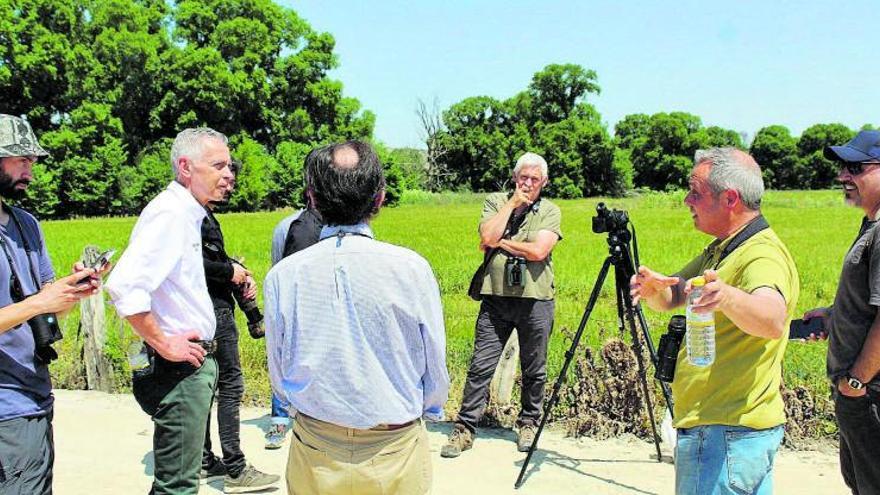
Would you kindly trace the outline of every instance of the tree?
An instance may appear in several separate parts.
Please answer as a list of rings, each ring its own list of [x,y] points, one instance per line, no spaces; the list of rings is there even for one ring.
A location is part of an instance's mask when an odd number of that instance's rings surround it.
[[[475,191],[499,190],[508,187],[512,168],[518,156],[527,151],[538,152],[548,161],[550,182],[546,190],[547,195],[562,197],[581,197],[586,194],[621,194],[628,186],[631,174],[621,168],[628,165],[628,161],[615,161],[614,147],[595,108],[585,100],[587,94],[600,92],[594,72],[572,64],[552,64],[535,74],[527,89],[504,101],[486,96],[471,97],[454,104],[442,113],[442,128],[436,134],[436,142],[444,151],[442,161],[447,171],[454,175],[456,181]]]
[[[801,181],[804,174],[802,163],[798,157],[797,139],[791,136],[788,128],[780,125],[773,125],[760,129],[756,134],[749,152],[762,168],[765,184],[768,188],[783,189],[803,188],[807,185],[807,181]]]
[[[817,124],[810,127],[805,130],[798,141],[797,145],[804,174],[802,178],[811,189],[828,188],[833,184],[838,172],[838,165],[824,157],[824,148],[828,146],[845,144],[855,136],[855,132],[843,125],[835,123],[836,124]]]

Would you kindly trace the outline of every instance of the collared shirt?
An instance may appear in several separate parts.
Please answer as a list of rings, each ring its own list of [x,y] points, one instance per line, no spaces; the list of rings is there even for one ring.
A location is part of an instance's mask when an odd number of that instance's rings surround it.
[[[273,390],[286,406],[314,418],[345,427],[365,429],[381,424],[400,424],[422,416],[436,420],[441,419],[448,394],[449,379],[446,367],[445,330],[438,284],[427,261],[411,250],[374,240],[372,232],[366,224],[352,226],[324,226],[319,243],[283,259],[269,271],[264,284],[267,354]]]
[[[526,261],[523,276],[523,284],[519,286],[508,285],[506,278],[506,264],[508,257],[504,251],[500,250],[493,257],[486,271],[480,294],[487,295],[527,298],[542,300],[550,300],[555,298],[555,286],[552,259],[552,253],[541,261]],[[517,225],[511,240],[523,242],[535,242],[540,231],[544,230],[552,232],[562,239],[561,222],[561,212],[559,207],[546,198],[541,198],[539,202],[526,209],[523,216],[514,219]],[[507,192],[489,194],[484,203],[480,225],[496,215],[510,197]]]
[[[286,237],[288,233],[291,224],[301,215],[304,210],[300,209],[280,221],[273,230],[271,249],[271,262],[273,266],[279,262],[283,257]]]
[[[716,424],[764,429],[785,423],[784,405],[780,390],[782,375],[782,363],[787,343],[787,335],[776,339],[764,338],[748,334],[741,330],[722,312],[715,311],[715,323],[716,359],[709,367],[697,367],[688,362],[685,344],[680,347],[672,388],[675,399],[674,409],[675,427],[682,428]],[[799,296],[799,278],[793,259],[785,246],[772,230],[768,228],[755,234],[730,253],[726,258],[720,259],[725,248],[736,234],[711,243],[702,254],[686,265],[677,275],[685,279],[700,275],[707,269],[716,269],[719,278],[728,284],[750,294],[762,286],[777,290],[785,300],[787,314],[784,328],[787,328]]]
[[[52,409],[53,399],[48,366],[35,358],[35,344],[32,330],[26,321],[0,335],[0,421],[21,417],[39,416],[47,414]],[[26,296],[39,292],[40,287],[54,279],[54,274],[41,229],[33,216],[21,209],[15,207],[15,213],[21,224],[21,230],[11,216],[6,226],[0,226],[0,234],[14,266],[10,267],[6,255],[0,252],[0,308],[13,304],[10,274],[13,269]]]
[[[862,224],[855,241],[844,257],[840,278],[830,317],[826,369],[829,379],[833,382],[848,373],[862,351],[880,306],[880,223],[876,220],[870,221],[867,217],[862,219]],[[880,390],[880,375],[873,377],[864,377],[873,390]]]
[[[207,288],[202,256],[200,227],[206,212],[187,189],[174,181],[144,208],[133,230],[128,246],[113,270],[105,286],[120,316],[125,317],[151,311],[165,335],[177,335],[195,330],[204,341],[213,339],[216,323],[212,304]]]

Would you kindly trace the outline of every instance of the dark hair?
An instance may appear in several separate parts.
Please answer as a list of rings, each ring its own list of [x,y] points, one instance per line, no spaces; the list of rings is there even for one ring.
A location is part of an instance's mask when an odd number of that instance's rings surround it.
[[[313,149],[306,158],[306,168],[307,186],[314,196],[316,208],[327,225],[351,225],[365,221],[378,211],[376,199],[385,187],[383,168],[376,154],[369,144],[359,141],[349,141]],[[347,148],[352,149],[358,156],[357,165],[350,167],[340,166],[332,160],[336,153]]]

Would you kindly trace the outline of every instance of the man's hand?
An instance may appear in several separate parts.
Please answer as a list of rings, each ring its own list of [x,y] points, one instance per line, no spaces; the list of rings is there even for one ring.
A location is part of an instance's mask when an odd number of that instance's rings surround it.
[[[39,292],[25,300],[36,306],[38,314],[49,313],[61,313],[68,310],[81,299],[97,293],[98,289],[97,283],[90,277],[95,273],[94,269],[86,268],[48,284],[44,285]],[[81,279],[85,279],[83,283],[78,283]]]
[[[702,295],[695,301],[692,309],[694,312],[705,313],[717,311],[723,311],[726,305],[731,287],[720,279],[714,270],[705,270],[703,276],[706,282],[702,290]],[[693,288],[691,280],[686,283],[685,290],[685,294],[689,295]]]
[[[233,272],[231,280],[232,283],[237,285],[242,284],[246,282],[246,278],[252,275],[251,272],[238,263],[232,263],[233,268]]]
[[[828,338],[827,329],[829,328],[828,321],[830,314],[830,308],[826,307],[821,307],[819,308],[815,308],[804,313],[803,318],[805,322],[814,318],[822,318],[822,328],[824,329],[817,334],[812,334],[804,340],[811,341],[824,340]]]
[[[250,300],[255,300],[257,293],[257,287],[256,282],[251,275],[247,275],[244,288],[243,293],[244,298]]]
[[[866,393],[866,387],[857,390],[850,387],[848,382],[845,377],[838,378],[837,388],[840,393],[845,396],[854,398],[864,396]]]
[[[634,307],[642,299],[648,299],[655,296],[662,291],[679,283],[679,277],[666,276],[652,270],[644,266],[640,266],[637,273],[631,277],[630,284],[630,293]]]
[[[164,336],[161,342],[151,344],[155,351],[161,355],[165,360],[173,362],[187,362],[196,367],[200,367],[205,359],[206,351],[202,346],[194,341],[199,339],[199,334],[195,331],[191,331],[182,335]]]
[[[517,185],[517,186],[513,193],[508,201],[510,205],[514,210],[520,207],[525,205],[527,206],[533,204],[529,197],[528,193],[523,190],[521,186]]]

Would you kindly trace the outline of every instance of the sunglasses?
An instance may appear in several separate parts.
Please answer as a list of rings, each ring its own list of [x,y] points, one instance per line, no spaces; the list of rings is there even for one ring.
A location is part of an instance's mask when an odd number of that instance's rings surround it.
[[[843,162],[842,167],[844,169],[850,174],[854,176],[861,174],[864,170],[864,167],[871,165],[880,165],[880,162],[872,161],[868,162]]]

